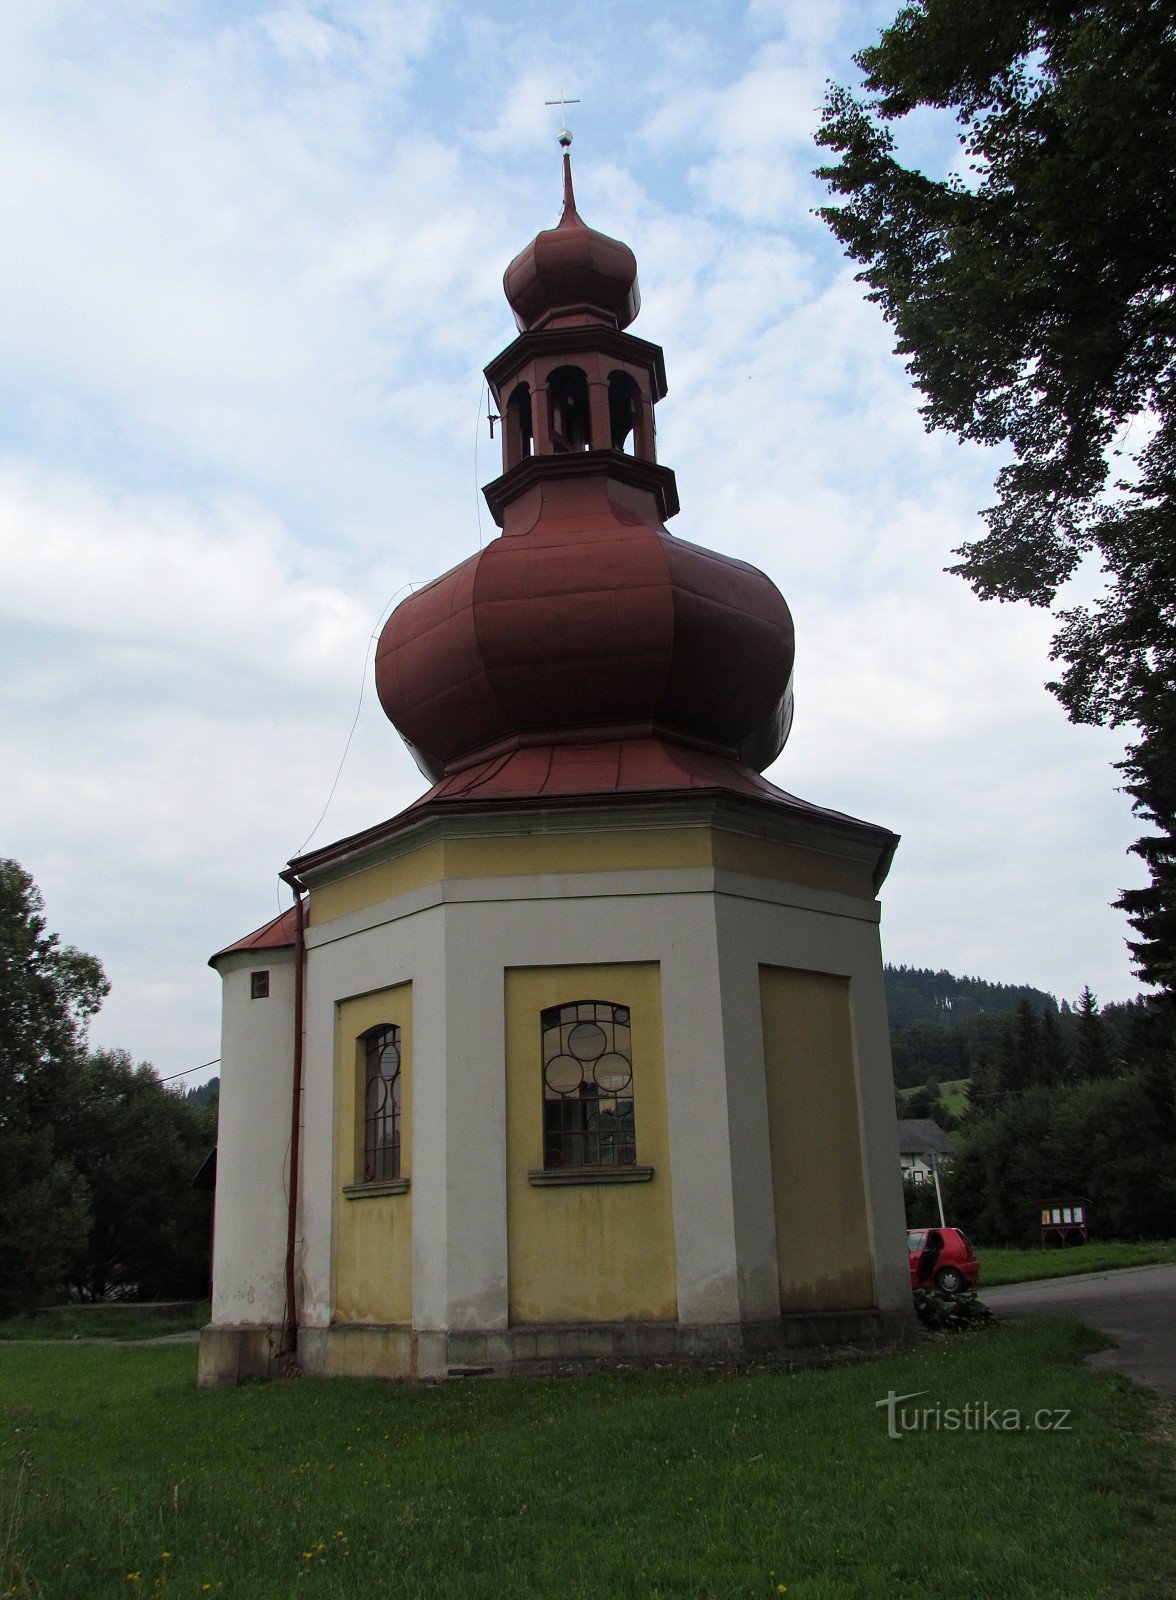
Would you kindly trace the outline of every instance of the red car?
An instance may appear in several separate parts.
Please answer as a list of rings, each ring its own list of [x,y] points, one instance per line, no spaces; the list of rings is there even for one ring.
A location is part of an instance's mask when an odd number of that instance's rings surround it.
[[[944,1227],[910,1230],[907,1234],[911,1288],[937,1288],[947,1293],[957,1293],[966,1287],[974,1287],[978,1281],[980,1265],[970,1240],[957,1227]]]

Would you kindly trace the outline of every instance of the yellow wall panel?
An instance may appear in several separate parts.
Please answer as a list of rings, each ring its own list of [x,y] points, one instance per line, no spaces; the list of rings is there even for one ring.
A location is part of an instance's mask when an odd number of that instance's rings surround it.
[[[316,928],[321,924],[440,880],[444,874],[444,844],[434,842],[313,889],[310,895],[310,924]]]
[[[713,832],[713,859],[715,867],[798,884],[812,888],[834,891],[872,900],[875,896],[871,864],[822,852],[756,838],[719,829]]]
[[[508,969],[505,975],[508,1168],[509,1313],[512,1324],[676,1319],[677,1309],[659,967],[652,963]],[[527,1173],[543,1166],[542,1072],[540,1014],[547,1007],[590,998],[630,1007],[637,1163],[655,1168],[650,1183],[533,1187]]]
[[[875,1303],[859,1120],[857,1078],[847,977],[761,966],[760,985],[780,1290],[783,1311],[861,1309]]]
[[[435,841],[312,890],[310,924],[315,927],[443,879],[484,878],[619,871],[662,870],[716,867],[874,899],[870,864],[705,826],[599,832],[534,834]]]
[[[412,1323],[412,1193],[351,1198],[343,1192],[344,1186],[362,1180],[363,1059],[358,1040],[373,1027],[390,1024],[401,1028],[401,1177],[412,1178],[412,995],[410,982],[339,1003],[336,1012],[336,1091],[333,1320],[340,1323]]]

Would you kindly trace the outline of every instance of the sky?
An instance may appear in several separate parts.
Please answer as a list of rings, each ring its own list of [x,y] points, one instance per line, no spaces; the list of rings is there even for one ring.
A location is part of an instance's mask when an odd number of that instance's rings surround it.
[[[578,210],[636,251],[644,306],[634,332],[665,347],[670,392],[658,409],[658,458],[676,470],[683,509],[670,531],[763,567],[789,599],[798,633],[795,730],[768,777],[793,794],[892,827],[903,839],[882,896],[886,959],[1038,987],[1072,1000],[1087,982],[1103,1003],[1136,994],[1115,895],[1145,878],[1127,847],[1139,832],[1113,770],[1122,735],[1070,725],[1049,692],[1051,620],[1041,610],[981,602],[944,568],[981,527],[1000,455],[927,432],[888,328],[814,208],[825,200],[813,138],[827,81],[857,83],[852,57],[894,16],[895,0],[518,4],[440,0],[4,0],[0,28],[0,850],[21,862],[43,890],[50,928],[102,960],[113,989],[90,1034],[171,1076],[219,1055],[219,983],[206,958],[290,903],[276,873],[292,855],[395,815],[425,787],[371,688],[372,638],[395,599],[469,555],[496,530],[477,490],[501,470],[486,428],[482,367],[515,336],[500,277],[512,255],[560,214],[557,96],[569,96]],[[960,154],[951,118],[925,115],[900,132],[901,150],[939,178]]]

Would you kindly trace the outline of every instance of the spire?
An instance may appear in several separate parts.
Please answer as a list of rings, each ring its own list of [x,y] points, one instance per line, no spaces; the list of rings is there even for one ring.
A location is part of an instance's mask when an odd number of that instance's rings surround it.
[[[561,225],[579,219],[576,208],[572,177],[569,145],[571,141],[571,134],[566,131],[560,135],[560,143],[564,145],[564,151],[562,159],[563,167],[563,211],[561,217]]]

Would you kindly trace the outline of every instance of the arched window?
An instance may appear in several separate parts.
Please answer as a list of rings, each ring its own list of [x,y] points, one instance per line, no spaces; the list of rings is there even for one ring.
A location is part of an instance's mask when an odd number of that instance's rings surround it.
[[[533,454],[533,435],[531,399],[529,385],[525,382],[520,382],[511,393],[507,403],[505,434],[505,465],[507,470]]]
[[[644,448],[644,430],[643,410],[640,389],[631,375],[621,371],[614,371],[609,376],[609,410],[612,449],[625,452],[627,439],[633,435],[633,444],[627,453],[645,456],[647,452]]]
[[[578,367],[567,366],[556,369],[547,376],[550,428],[553,450],[557,453],[588,451],[591,447],[588,386],[584,371]]]
[[[636,1161],[630,1009],[610,1002],[587,1000],[564,1004],[541,1011],[544,1143],[544,1169],[632,1167]]]
[[[363,1182],[368,1183],[389,1181],[400,1177],[401,1132],[400,1125],[401,1090],[401,1029],[394,1024],[371,1029],[363,1038],[365,1063]]]

